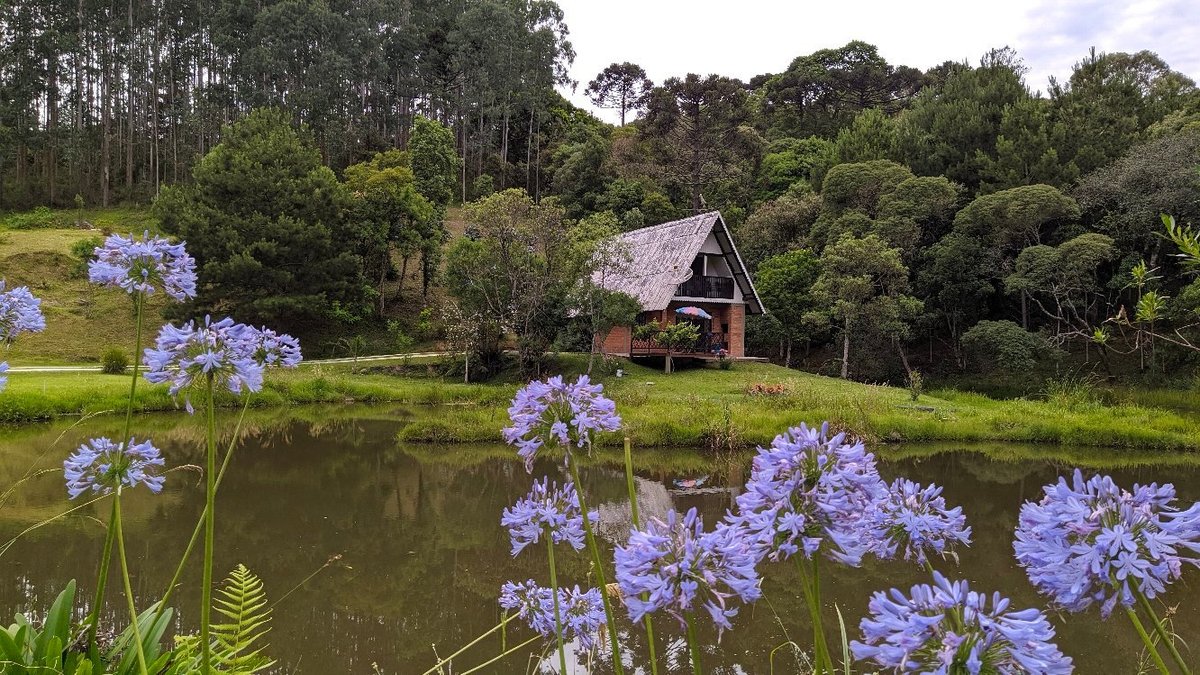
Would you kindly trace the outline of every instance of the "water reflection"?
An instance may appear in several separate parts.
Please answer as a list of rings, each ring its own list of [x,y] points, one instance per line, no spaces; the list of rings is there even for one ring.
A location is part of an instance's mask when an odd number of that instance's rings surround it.
[[[269,595],[278,599],[318,569],[326,568],[290,595],[277,610],[270,650],[292,673],[374,673],[419,673],[434,660],[431,643],[444,655],[497,622],[496,591],[504,580],[534,578],[546,583],[544,560],[531,550],[512,560],[499,511],[527,491],[531,479],[503,447],[399,447],[393,438],[408,414],[403,410],[292,411],[304,417],[252,413],[248,433],[219,496],[217,569],[225,571],[242,561],[264,579]],[[889,452],[881,473],[941,483],[949,503],[962,505],[975,532],[976,545],[962,554],[958,574],[980,588],[1002,590],[1020,608],[1040,601],[1013,561],[1010,541],[1019,506],[1067,467],[1061,452],[1005,446],[999,454],[1023,459],[1003,462],[985,454],[922,445]],[[71,577],[90,588],[103,533],[93,511],[33,531],[1,558],[0,608],[43,608]],[[198,472],[173,472],[163,496],[130,495],[126,510],[136,592],[145,600],[160,596],[204,503]],[[767,673],[770,650],[792,637],[803,644],[808,633],[793,567],[771,566],[763,583],[767,601],[745,610],[718,646],[711,639],[705,666],[715,673]],[[713,462],[689,451],[639,452],[637,488],[643,514],[698,507],[708,521],[721,517],[745,477],[745,460]],[[82,438],[116,432],[113,420],[95,420],[73,427],[62,425],[14,430],[0,437],[0,486],[57,464]],[[1063,649],[1075,658],[1079,672],[1131,672],[1140,646],[1118,616],[1104,624],[1093,613],[1085,620],[1057,620]],[[875,563],[856,569],[826,567],[829,625],[836,626],[835,603],[852,627],[865,612],[870,591],[922,582],[921,573],[901,563]],[[0,537],[6,539],[67,505],[60,475],[35,475],[8,497],[0,514]],[[604,536],[615,539],[628,529],[629,512],[618,454],[602,454],[586,468],[584,479],[591,503],[599,505]],[[143,419],[173,467],[200,461],[200,426],[189,418],[164,414]],[[1144,462],[1112,471],[1122,483],[1171,480],[1186,500],[1200,499],[1200,471],[1172,456],[1173,467]],[[1182,636],[1200,635],[1200,579],[1193,569],[1167,598],[1179,606],[1174,625]],[[679,631],[663,620],[660,650],[678,673],[687,669]],[[198,570],[191,570],[180,598],[182,628],[193,626]],[[586,583],[586,557],[563,555],[560,574],[573,583]],[[645,648],[642,632],[631,629],[626,641],[640,662]],[[495,673],[524,672],[525,659],[513,659],[494,669]],[[534,471],[565,479],[557,463],[543,461]],[[483,644],[468,660],[482,660],[499,648],[497,642]],[[793,672],[782,649],[776,661],[777,672]],[[680,480],[706,476],[699,490]],[[109,597],[110,612],[119,614],[118,595]]]

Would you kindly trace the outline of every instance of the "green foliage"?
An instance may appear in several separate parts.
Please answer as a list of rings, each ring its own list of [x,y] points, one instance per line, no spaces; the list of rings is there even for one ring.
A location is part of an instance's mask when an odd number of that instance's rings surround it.
[[[472,198],[476,200],[487,198],[495,193],[495,186],[493,177],[488,174],[482,174],[472,181],[470,193]]]
[[[224,581],[213,600],[213,610],[225,620],[211,625],[213,665],[216,672],[234,675],[249,675],[269,669],[276,662],[262,653],[266,647],[265,637],[270,630],[271,610],[261,581],[243,565],[239,564]],[[176,638],[175,658],[168,675],[190,673],[199,667],[200,640],[195,634]]]
[[[433,205],[444,207],[454,199],[461,162],[456,150],[453,130],[441,123],[423,116],[417,116],[414,120],[412,133],[408,147],[416,190]]]
[[[924,377],[918,369],[913,369],[908,372],[907,385],[911,401],[917,402],[924,391]]]
[[[895,120],[876,107],[862,111],[856,116],[851,124],[838,132],[835,143],[835,148],[839,162],[848,163],[881,160],[893,160],[898,158],[898,141],[897,126]]]
[[[610,64],[588,84],[584,94],[598,107],[619,110],[621,127],[626,124],[627,114],[644,109],[653,84],[646,76],[645,70],[636,64],[625,62]]]
[[[75,277],[87,277],[89,264],[94,258],[94,250],[103,244],[103,238],[98,236],[81,239],[72,244],[70,248],[70,254],[74,261],[71,267],[71,274]]]
[[[291,117],[280,110],[264,109],[253,112],[227,129],[222,142],[201,159],[194,172],[194,184],[165,189],[156,206],[164,230],[187,241],[189,252],[196,258],[200,281],[194,307],[200,311],[231,313],[246,322],[267,323],[288,331],[327,313],[333,301],[356,302],[362,295],[359,260],[352,251],[354,236],[343,220],[350,195],[323,163],[319,151],[291,125]]]
[[[763,204],[753,212],[749,218],[735,229],[735,235],[743,260],[753,274],[764,259],[799,245],[807,239],[810,229],[819,216],[822,205],[821,197],[811,194],[801,198],[783,197]]]
[[[1061,145],[1066,130],[1064,124],[1051,121],[1051,109],[1045,99],[1029,98],[1020,100],[1004,110],[997,138],[994,157],[981,153],[979,159],[983,181],[979,191],[987,193],[1033,184],[1045,184],[1062,189],[1075,181],[1079,172],[1074,162],[1062,162],[1056,148]]]
[[[0,229],[23,230],[46,229],[69,227],[71,223],[69,217],[62,212],[56,212],[45,206],[41,206],[29,211],[9,214],[0,219]]]
[[[814,296],[813,288],[821,271],[821,261],[811,250],[797,249],[767,259],[759,266],[756,279],[756,288],[765,307],[779,320],[781,330],[787,341],[805,341],[814,337],[815,330],[809,315],[819,309],[819,299]]]
[[[105,351],[101,358],[101,372],[106,374],[123,375],[129,366],[129,357],[127,353],[124,349],[114,347]]]
[[[1048,353],[1049,347],[1043,337],[1025,330],[1015,323],[1007,320],[992,321],[985,320],[979,322],[962,335],[962,344],[970,363],[979,368],[1005,370],[1011,372],[1026,372],[1034,368],[1039,357]]]
[[[793,186],[801,182],[815,187],[820,186],[825,174],[829,168],[838,163],[836,146],[829,140],[814,136],[806,138],[783,138],[770,143],[759,167],[758,189],[755,194],[758,201],[766,201],[782,196]]]

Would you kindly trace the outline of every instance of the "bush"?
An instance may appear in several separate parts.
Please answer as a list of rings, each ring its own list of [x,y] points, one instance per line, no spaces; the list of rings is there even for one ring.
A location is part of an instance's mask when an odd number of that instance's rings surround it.
[[[70,219],[59,213],[54,212],[50,208],[43,206],[30,211],[8,215],[0,223],[4,227],[15,230],[26,230],[70,227]]]
[[[124,374],[129,365],[129,357],[124,350],[114,347],[105,351],[101,359],[101,369],[103,373],[108,374],[119,375]]]
[[[962,345],[970,363],[981,370],[1027,371],[1035,367],[1037,359],[1050,351],[1050,346],[1042,336],[1025,330],[1015,323],[1007,320],[993,321],[985,320],[978,323],[963,334]]]
[[[89,264],[95,257],[94,250],[98,247],[102,246],[104,241],[103,237],[95,236],[85,238],[78,241],[71,245],[70,252],[72,259],[72,263],[70,272],[71,276],[76,278],[87,276]]]

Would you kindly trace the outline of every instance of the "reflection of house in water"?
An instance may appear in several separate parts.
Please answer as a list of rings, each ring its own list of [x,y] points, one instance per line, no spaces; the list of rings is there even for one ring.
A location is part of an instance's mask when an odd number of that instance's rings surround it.
[[[635,476],[634,480],[641,522],[645,523],[650,518],[665,519],[668,511],[672,509],[682,512],[694,505],[711,514],[714,508],[724,510],[733,508],[735,498],[743,490],[744,472],[740,463],[732,462],[724,475],[704,475],[705,480],[689,479],[668,479],[667,483]],[[602,503],[595,509],[599,511],[599,522],[596,530],[599,535],[613,544],[624,544],[632,527],[632,515],[629,500]]]
[[[632,523],[632,515],[629,500],[603,503],[596,508],[599,512],[598,534],[609,542],[624,544],[628,539]],[[634,476],[634,480],[640,519],[644,522],[651,517],[663,519],[673,506],[671,497],[667,489],[662,483]]]

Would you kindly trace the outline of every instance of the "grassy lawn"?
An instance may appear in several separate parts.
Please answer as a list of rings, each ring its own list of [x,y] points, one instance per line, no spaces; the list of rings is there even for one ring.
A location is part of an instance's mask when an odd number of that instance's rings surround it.
[[[625,377],[600,376],[639,447],[693,446],[719,448],[765,444],[788,425],[829,420],[833,426],[882,442],[927,441],[985,442],[1000,441],[1160,450],[1200,450],[1200,420],[1162,409],[1129,404],[1109,405],[1086,403],[1075,405],[1029,400],[996,401],[980,395],[943,391],[924,396],[915,405],[903,389],[852,383],[763,364],[742,363],[729,372],[713,368],[684,370],[670,375],[625,362]],[[466,385],[430,377],[405,377],[381,373],[353,372],[353,365],[307,365],[294,372],[271,373],[264,391],[253,398],[256,407],[314,403],[395,403],[409,406],[402,412],[406,423],[398,435],[401,441],[432,443],[495,443],[506,420],[506,407],[518,384],[511,382]],[[14,423],[72,415],[122,410],[129,385],[128,378],[88,373],[14,373],[0,399],[0,422]],[[155,387],[140,383],[135,407],[141,411],[176,409],[164,387]],[[585,358],[569,354],[560,359],[561,370],[570,376],[582,370]],[[754,384],[782,385],[782,394],[754,396],[747,391]],[[611,435],[600,442],[615,446],[621,439]]]

